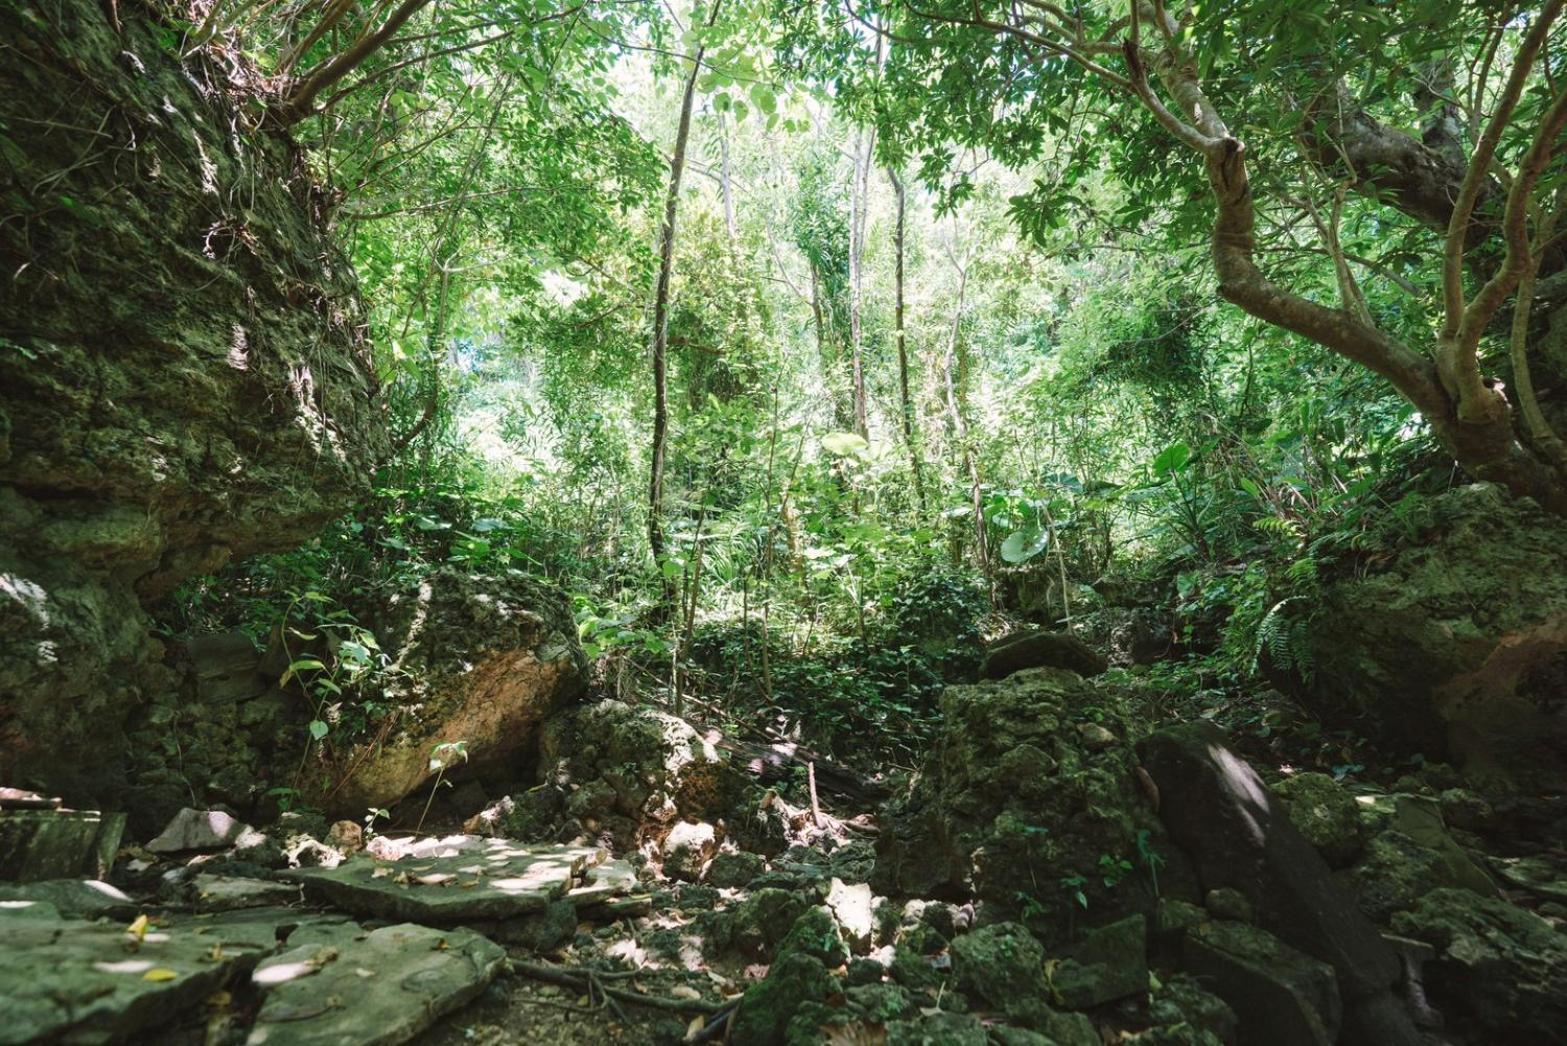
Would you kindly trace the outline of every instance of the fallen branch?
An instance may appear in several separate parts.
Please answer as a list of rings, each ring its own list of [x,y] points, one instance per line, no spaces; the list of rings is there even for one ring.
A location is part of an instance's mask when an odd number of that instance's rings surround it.
[[[634,1005],[675,1013],[698,1013],[709,1017],[724,1011],[730,1003],[714,1003],[699,999],[679,999],[652,995],[601,983],[604,979],[630,976],[625,973],[615,973],[587,970],[575,970],[549,964],[514,960],[510,965],[514,972],[531,979],[587,993],[595,991],[608,998]]]

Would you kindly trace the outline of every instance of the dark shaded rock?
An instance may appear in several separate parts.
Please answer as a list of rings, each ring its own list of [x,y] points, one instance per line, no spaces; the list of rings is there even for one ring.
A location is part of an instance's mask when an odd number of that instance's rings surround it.
[[[1221,998],[1202,987],[1198,981],[1188,974],[1177,974],[1163,980],[1149,1001],[1149,1022],[1173,1034],[1183,1027],[1210,1035],[1215,1043],[1230,1044],[1238,1042],[1239,1029],[1238,1018],[1233,1009]],[[1200,1042],[1200,1035],[1185,1041]]]
[[[1355,798],[1330,776],[1313,771],[1286,777],[1274,789],[1286,802],[1286,809],[1294,826],[1321,854],[1331,868],[1343,868],[1357,857],[1363,845],[1360,819]]]
[[[1149,664],[1169,657],[1180,650],[1182,644],[1180,620],[1171,612],[1151,607],[1132,607],[1110,606],[1080,614],[1074,613],[1073,623],[1077,634],[1087,642],[1091,648],[1105,651],[1110,664],[1122,666]]]
[[[1482,897],[1465,890],[1441,887],[1420,898],[1411,909],[1393,916],[1394,931],[1433,946],[1437,954],[1425,967],[1424,983],[1432,1002],[1448,1016],[1472,1027],[1488,1042],[1558,1042],[1567,1023],[1567,938],[1542,918],[1495,897]]]
[[[941,704],[941,731],[911,793],[885,808],[871,885],[883,895],[957,900],[982,899],[1005,917],[1022,911],[1030,897],[1035,915],[1063,934],[1076,922],[1069,893],[1057,889],[1061,880],[1079,876],[1090,911],[1144,910],[1153,907],[1152,869],[1140,865],[1121,882],[1108,886],[1101,876],[1087,875],[1104,855],[1134,857],[1141,851],[1157,852],[1165,864],[1157,870],[1161,893],[1179,897],[1191,892],[1191,872],[1167,836],[1136,776],[1134,755],[1128,745],[1118,743],[1097,751],[1085,745],[1077,719],[1093,711],[1120,737],[1132,736],[1134,723],[1123,712],[1121,692],[1060,669],[1032,669],[992,682],[946,688]]]
[[[1558,697],[1567,674],[1567,586],[1567,521],[1493,484],[1474,484],[1432,498],[1417,533],[1391,555],[1330,584],[1305,627],[1312,680],[1282,679],[1327,723],[1371,724],[1388,750],[1441,755],[1458,763],[1469,779],[1523,789],[1556,787],[1567,762],[1567,722]]]
[[[772,965],[766,978],[747,989],[730,1029],[734,1041],[759,1046],[783,1046],[791,1019],[804,1003],[824,1001],[833,990],[833,981],[820,961],[806,954],[795,952],[784,956]]]
[[[106,877],[112,865],[126,822],[126,815],[49,808],[45,809],[0,809],[0,879],[23,882],[80,877],[99,879]]]
[[[779,803],[776,793],[770,790],[751,793],[739,811],[730,818],[729,824],[731,837],[740,848],[769,857],[778,856],[789,847],[790,838],[789,822]]]
[[[1346,1043],[1415,1045],[1420,1041],[1409,1015],[1393,993],[1401,978],[1401,962],[1349,896],[1333,881],[1330,870],[1249,765],[1228,747],[1222,733],[1210,723],[1199,722],[1161,730],[1137,746],[1145,769],[1159,789],[1162,816],[1174,838],[1191,857],[1204,890],[1233,887],[1250,900],[1259,925],[1292,946],[1333,967],[1344,1009],[1344,1031]],[[1234,999],[1226,996],[1245,1022],[1246,1016]]]
[[[176,688],[142,606],[235,557],[299,546],[366,491],[389,442],[355,282],[305,165],[288,136],[243,115],[226,67],[167,47],[157,18],[119,18],[92,0],[4,4],[0,28],[11,55],[0,67],[0,124],[5,124],[9,184],[49,187],[47,197],[13,193],[18,218],[0,227],[0,334],[0,620],[0,780],[36,781],[84,806],[122,802],[129,784],[151,768],[179,768],[173,753],[138,751],[129,727],[152,696]],[[135,151],[134,171],[102,152],[85,156],[78,126]],[[50,99],[50,120],[36,120],[39,99]]]
[[[1015,633],[994,642],[987,650],[981,671],[985,679],[999,680],[1021,670],[1033,668],[1051,668],[1064,669],[1085,677],[1101,674],[1108,669],[1108,660],[1072,634],[1038,630]]]
[[[809,906],[797,894],[774,888],[762,888],[757,890],[734,910],[728,933],[728,943],[745,955],[755,958],[767,958],[791,930],[795,922]]]
[[[1022,925],[1015,923],[997,923],[956,938],[950,945],[953,972],[959,989],[971,993],[1011,1016],[1023,1015],[1037,1008],[1048,996],[1044,971],[1044,948]]]
[[[1108,925],[1087,931],[1082,940],[1060,951],[1062,958],[1051,979],[1051,985],[1064,1006],[1071,1009],[1089,1009],[1124,997],[1146,993],[1150,984],[1147,961],[1146,923],[1143,915],[1134,915]]]
[[[484,926],[487,935],[506,944],[542,954],[553,952],[571,941],[577,932],[579,923],[578,908],[571,900],[563,898],[549,903],[538,912]]]
[[[1250,901],[1243,893],[1232,888],[1221,887],[1209,891],[1204,900],[1205,908],[1216,918],[1248,923],[1254,922],[1255,914]]]
[[[758,854],[742,851],[722,851],[713,857],[707,871],[707,882],[714,887],[728,889],[744,887],[765,870],[765,859]]]
[[[1332,1046],[1339,1038],[1341,1007],[1337,981],[1331,967],[1291,948],[1263,930],[1237,923],[1215,922],[1186,934],[1182,949],[1182,967],[1206,988],[1224,1000],[1235,1013],[1242,1041],[1292,1046]]]
[[[233,913],[200,920],[178,920],[144,936],[133,953],[127,949],[125,924],[63,919],[39,906],[24,908],[0,907],[0,997],[4,1018],[0,1036],[11,1042],[60,1041],[89,1042],[162,1041],[153,1030],[203,1006],[214,993],[275,950],[278,941],[307,923],[339,921],[271,909]],[[167,971],[149,978],[151,970]]]

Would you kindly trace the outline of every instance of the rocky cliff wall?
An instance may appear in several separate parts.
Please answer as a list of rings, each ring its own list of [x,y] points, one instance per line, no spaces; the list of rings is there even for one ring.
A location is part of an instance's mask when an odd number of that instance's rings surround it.
[[[137,3],[100,4],[87,0],[21,0],[0,6],[0,513],[0,780],[62,790],[79,799],[107,801],[123,783],[124,720],[168,681],[141,607],[233,557],[298,545],[366,489],[388,442],[352,271],[330,236],[322,201],[290,140],[261,128],[261,108],[241,103],[210,54],[182,57],[183,38]]]

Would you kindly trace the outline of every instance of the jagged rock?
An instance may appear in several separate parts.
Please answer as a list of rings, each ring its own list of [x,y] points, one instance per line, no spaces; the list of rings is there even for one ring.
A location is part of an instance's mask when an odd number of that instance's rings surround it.
[[[113,863],[126,822],[125,814],[67,810],[52,808],[0,809],[0,880],[26,882],[75,877],[101,878],[107,875]]]
[[[728,940],[740,953],[756,958],[766,958],[784,938],[809,905],[797,895],[781,889],[765,887],[755,891],[734,910],[729,928]]]
[[[327,843],[347,857],[365,848],[362,826],[354,821],[340,820],[332,824],[328,834]]]
[[[1240,923],[1214,922],[1187,933],[1181,947],[1182,968],[1227,1003],[1238,1017],[1241,1041],[1293,1046],[1332,1046],[1339,1038],[1341,1010],[1338,982],[1331,967],[1295,950],[1264,931]]]
[[[1102,855],[1136,856],[1141,850],[1158,854],[1165,865],[1157,870],[1160,891],[1177,897],[1190,890],[1190,871],[1169,841],[1136,776],[1130,746],[1119,744],[1094,752],[1085,745],[1075,720],[1092,707],[1122,738],[1132,735],[1134,725],[1122,712],[1119,690],[1091,684],[1064,669],[1031,669],[998,681],[947,688],[941,700],[940,733],[911,793],[887,805],[871,885],[879,893],[895,897],[978,897],[1005,913],[1021,911],[1020,897],[1034,897],[1041,906],[1058,900],[1056,883],[1095,868]],[[1092,911],[1115,911],[1125,907],[1152,908],[1153,891],[1108,887],[1100,876],[1087,876],[1083,889]],[[1075,919],[1064,896],[1046,916],[1063,932]],[[1154,874],[1139,861],[1138,878]]]
[[[1416,901],[1412,908],[1393,916],[1392,924],[1396,932],[1434,946],[1437,955],[1425,968],[1424,983],[1431,999],[1444,1014],[1474,1027],[1486,1042],[1557,1042],[1567,1024],[1567,938],[1542,918],[1495,897],[1484,897],[1455,888],[1438,888]]]
[[[566,816],[580,823],[590,834],[610,836],[618,847],[632,849],[644,834],[678,817],[711,820],[726,812],[741,782],[720,752],[685,721],[655,710],[635,708],[618,701],[606,700],[553,718],[545,724],[540,740],[541,774],[546,783],[540,794],[556,789]],[[556,800],[539,798],[532,792],[513,798],[540,808]],[[551,818],[530,813],[529,820],[547,821]],[[530,833],[534,825],[523,824],[521,830]]]
[[[730,820],[730,832],[736,844],[746,850],[752,851],[770,858],[781,854],[790,845],[790,829],[789,820],[776,793],[770,790],[751,793],[743,805]]]
[[[873,912],[874,894],[867,884],[849,885],[835,876],[831,881],[825,900],[835,917],[850,948],[856,952],[863,952],[871,946],[875,927],[875,918]]]
[[[730,1032],[734,1041],[759,1046],[784,1046],[786,1030],[793,1016],[805,1003],[824,1001],[833,990],[833,981],[823,964],[812,956],[799,952],[792,952],[782,957],[771,967],[766,978],[748,988],[732,1023]]]
[[[721,851],[713,857],[707,871],[707,881],[714,887],[728,889],[744,887],[765,871],[766,861],[761,855],[744,851]]]
[[[1004,922],[984,927],[956,938],[950,945],[953,973],[960,991],[970,992],[1012,1017],[1033,1013],[1048,995],[1044,970],[1044,948],[1021,924]]]
[[[1331,872],[1249,765],[1229,748],[1221,731],[1202,721],[1157,731],[1138,746],[1144,767],[1161,793],[1161,815],[1175,840],[1191,856],[1204,889],[1229,887],[1240,891],[1251,903],[1260,927],[1333,968],[1344,1007],[1344,1042],[1381,1046],[1416,1046],[1421,1040],[1394,989],[1401,981],[1401,961],[1351,899],[1333,880]],[[1247,1015],[1233,997],[1223,995],[1246,1022]],[[1188,942],[1201,936],[1195,932],[1186,934]]]
[[[1430,499],[1427,516],[1409,541],[1371,566],[1330,582],[1306,624],[1306,657],[1312,667],[1310,683],[1284,679],[1323,721],[1374,725],[1387,749],[1450,756],[1470,779],[1522,789],[1557,787],[1567,758],[1567,720],[1555,710],[1567,640],[1567,521],[1493,484],[1473,484]]]
[[[315,186],[288,136],[243,118],[221,62],[195,71],[166,42],[158,19],[121,18],[91,0],[4,4],[0,26],[10,57],[0,65],[0,120],[7,128],[10,184],[43,185],[74,205],[52,208],[45,222],[9,222],[0,228],[0,258],[11,277],[0,288],[0,324],[13,344],[0,357],[0,616],[0,780],[37,780],[80,806],[124,802],[131,786],[167,796],[184,792],[175,753],[137,747],[130,726],[151,695],[175,688],[141,604],[162,598],[185,578],[213,571],[232,557],[298,547],[369,488],[374,468],[389,446],[352,269],[335,240]],[[137,142],[138,169],[83,158],[81,141],[61,128],[89,126],[108,141]],[[146,781],[154,768],[169,772],[156,791]],[[51,119],[36,120],[39,99],[51,100]]]
[[[894,984],[873,983],[848,987],[845,993],[848,1002],[870,1020],[878,1024],[910,1015],[915,1008],[913,997],[906,989]]]
[[[1108,667],[1108,661],[1073,634],[1032,630],[1012,634],[995,641],[987,651],[980,673],[987,679],[998,680],[1022,670],[1036,668],[1064,669],[1086,677],[1102,674]]]
[[[1363,846],[1360,817],[1354,797],[1329,775],[1313,772],[1306,772],[1287,777],[1275,787],[1275,791],[1284,798],[1290,819],[1297,829],[1321,854],[1330,867],[1341,868],[1352,862]]]
[[[1134,915],[1111,924],[1088,931],[1080,942],[1061,950],[1062,958],[1050,983],[1066,1008],[1089,1009],[1130,995],[1146,993],[1149,986],[1149,973],[1147,963],[1146,921],[1142,915]]]
[[[147,849],[154,853],[174,853],[225,849],[237,843],[245,833],[255,831],[224,810],[198,810],[184,807],[158,836],[147,843]]]
[[[250,980],[265,994],[245,1046],[363,1043],[373,1046],[406,1042],[483,991],[499,972],[506,957],[504,949],[476,933],[462,929],[437,930],[410,924],[386,926],[367,932],[353,925],[305,927],[288,937],[289,950],[260,962]]]
[[[777,950],[779,956],[793,952],[802,952],[817,959],[829,968],[835,968],[847,962],[849,954],[839,926],[830,908],[823,906],[816,906],[808,909],[796,919]]]
[[[707,862],[716,852],[718,845],[717,833],[712,825],[704,822],[679,822],[670,831],[663,843],[663,868],[666,875],[675,879],[694,883],[699,879]]]
[[[365,596],[360,620],[374,622],[381,645],[401,670],[388,682],[385,703],[399,710],[393,731],[370,746],[352,746],[339,755],[341,786],[331,800],[333,809],[356,813],[368,807],[390,807],[435,776],[432,754],[441,743],[463,743],[472,773],[505,772],[519,753],[532,750],[544,720],[580,698],[585,691],[586,665],[565,598],[551,586],[520,577],[474,574],[454,566],[440,566],[411,588],[404,579],[377,596]]]

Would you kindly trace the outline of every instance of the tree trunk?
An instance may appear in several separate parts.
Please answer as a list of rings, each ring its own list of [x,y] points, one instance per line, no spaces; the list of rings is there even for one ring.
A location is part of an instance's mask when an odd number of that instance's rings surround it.
[[[910,460],[919,514],[923,516],[926,510],[926,501],[922,462],[917,436],[917,420],[911,393],[905,321],[906,189],[895,168],[888,167],[887,172],[894,189],[896,203],[894,288],[895,338],[898,359],[900,394],[903,433]]]
[[[652,347],[652,370],[654,389],[654,412],[651,445],[647,528],[650,548],[656,565],[663,558],[665,549],[663,522],[663,491],[668,424],[667,356],[670,288],[673,269],[677,211],[692,117],[696,85],[705,51],[705,46],[699,46],[683,89],[681,110],[670,168],[659,247],[660,262],[654,300]],[[669,602],[670,584],[667,577],[663,584],[665,603]],[[706,24],[711,25],[720,6],[715,2]]]
[[[868,174],[871,164],[869,155],[874,146],[874,132],[856,132],[853,149],[853,172],[850,190],[849,277],[850,348],[852,371],[852,396],[855,431],[863,438],[869,439],[868,417],[863,359],[863,258],[866,212],[868,205]]]

